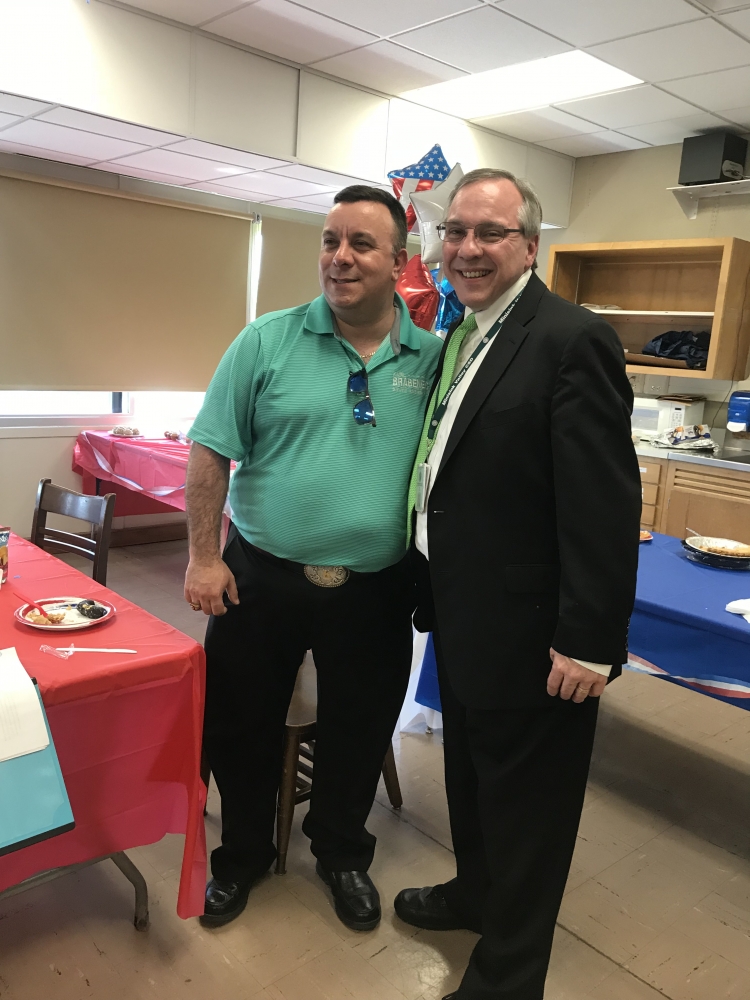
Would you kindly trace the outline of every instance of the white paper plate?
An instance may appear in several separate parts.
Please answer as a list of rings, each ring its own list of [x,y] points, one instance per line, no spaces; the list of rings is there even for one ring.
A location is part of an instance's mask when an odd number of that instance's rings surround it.
[[[96,603],[106,609],[106,614],[97,619],[90,619],[80,614],[74,606],[88,598],[69,596],[41,599],[36,601],[41,607],[52,611],[65,610],[66,614],[65,619],[59,624],[42,625],[28,620],[24,615],[30,605],[24,604],[13,613],[16,620],[29,627],[49,631],[64,631],[85,629],[107,621],[113,616],[116,610],[114,606],[104,600],[96,600]],[[66,605],[73,605],[73,607],[66,607]]]

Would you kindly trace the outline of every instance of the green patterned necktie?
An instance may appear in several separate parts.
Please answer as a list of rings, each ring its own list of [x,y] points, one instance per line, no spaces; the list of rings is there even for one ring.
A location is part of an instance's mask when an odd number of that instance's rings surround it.
[[[440,380],[435,394],[430,398],[409,484],[408,499],[407,548],[411,539],[412,515],[415,505],[417,490],[417,479],[418,467],[427,459],[436,438],[429,440],[428,433],[433,412],[448,390],[454,378],[458,355],[466,337],[477,329],[477,321],[474,313],[471,313],[454,332],[446,348]]]

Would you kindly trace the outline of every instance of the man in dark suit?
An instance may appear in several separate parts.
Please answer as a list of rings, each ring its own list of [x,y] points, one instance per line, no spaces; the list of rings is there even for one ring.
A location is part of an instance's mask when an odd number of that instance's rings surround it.
[[[634,598],[641,496],[638,469],[630,434],[631,389],[626,376],[623,349],[613,329],[596,315],[551,293],[534,273],[542,210],[532,188],[505,171],[479,170],[467,174],[456,189],[442,228],[445,273],[468,308],[465,320],[448,336],[428,410],[412,481],[414,556],[421,583],[416,627],[434,632],[443,711],[446,784],[457,875],[444,885],[401,891],[395,901],[396,914],[411,924],[432,929],[469,928],[482,933],[455,998],[465,1000],[542,1000],[556,920],[577,835],[594,737],[599,696],[626,658],[627,631]]]

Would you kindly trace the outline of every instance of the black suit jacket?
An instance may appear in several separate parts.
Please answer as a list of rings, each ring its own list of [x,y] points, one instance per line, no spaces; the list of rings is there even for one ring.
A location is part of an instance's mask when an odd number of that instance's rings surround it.
[[[623,349],[613,329],[598,316],[551,293],[533,274],[516,306],[489,347],[457,413],[428,501],[429,570],[417,552],[420,598],[414,624],[423,631],[437,627],[445,668],[457,697],[470,709],[544,703],[551,648],[570,657],[613,665],[615,677],[626,658],[628,624],[634,602],[642,489],[631,434],[632,391],[626,375]]]

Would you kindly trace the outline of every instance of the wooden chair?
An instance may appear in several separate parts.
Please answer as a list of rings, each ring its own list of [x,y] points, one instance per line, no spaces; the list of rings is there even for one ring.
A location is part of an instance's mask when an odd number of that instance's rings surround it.
[[[282,875],[286,873],[286,862],[295,805],[309,799],[312,789],[317,705],[317,677],[312,653],[308,651],[300,668],[287,717],[284,741],[282,774],[277,801],[277,851],[276,874]],[[403,803],[395,762],[392,745],[388,746],[382,770],[387,794],[393,808],[400,809]]]
[[[288,712],[284,737],[282,774],[277,799],[276,845],[277,851],[276,874],[282,875],[286,873],[286,863],[295,806],[309,799],[312,789],[317,708],[317,677],[312,653],[308,651],[298,673],[294,691]],[[393,808],[400,809],[403,803],[392,745],[388,746],[382,770],[386,791]],[[201,776],[207,786],[210,778],[210,768],[204,755],[201,765]]]
[[[112,523],[116,496],[112,493],[102,496],[87,496],[55,485],[48,479],[41,479],[38,488],[32,526],[31,541],[42,549],[47,542],[65,550],[83,555],[93,562],[93,580],[106,586],[107,567]],[[46,527],[47,513],[58,514],[87,521],[92,525],[90,537]]]

